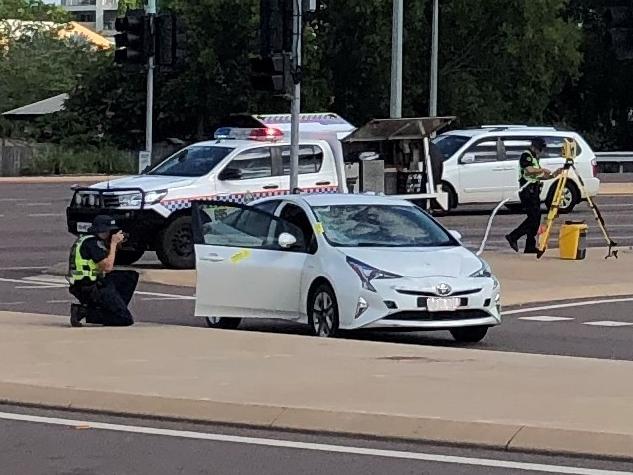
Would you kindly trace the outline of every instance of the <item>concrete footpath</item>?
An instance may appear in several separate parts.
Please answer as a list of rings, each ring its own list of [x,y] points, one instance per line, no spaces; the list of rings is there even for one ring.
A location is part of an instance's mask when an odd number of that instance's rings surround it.
[[[298,336],[153,325],[139,325],[129,328],[69,328],[65,317],[0,312],[0,400],[5,402],[143,416],[255,426],[483,446],[505,450],[538,451],[633,459],[633,362],[536,355],[344,340],[329,340]]]
[[[490,264],[502,284],[502,302],[505,306],[585,298],[609,297],[633,295],[633,251],[629,249],[619,249],[619,259],[610,258],[606,260],[607,249],[592,248],[587,251],[587,259],[579,261],[566,261],[559,259],[557,249],[550,250],[539,261],[535,256],[512,253],[488,252],[483,256]],[[196,279],[195,271],[181,271],[162,269],[140,269],[142,282],[185,287],[195,287]],[[67,266],[65,263],[48,270],[53,273],[64,273]]]

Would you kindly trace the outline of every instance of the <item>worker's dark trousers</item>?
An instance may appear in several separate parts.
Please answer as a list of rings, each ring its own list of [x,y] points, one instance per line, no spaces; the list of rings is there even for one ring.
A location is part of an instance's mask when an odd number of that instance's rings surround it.
[[[536,240],[541,220],[541,216],[540,185],[530,185],[519,194],[521,203],[526,214],[526,219],[513,231],[508,236],[515,241],[519,240],[522,237],[526,235],[525,252],[533,252],[537,249]]]
[[[70,293],[76,297],[80,302],[88,307],[88,315],[85,323],[94,324],[100,324],[106,326],[129,326],[134,324],[134,319],[128,308],[137,285],[139,276],[137,272],[131,271],[113,271],[94,284],[86,285],[74,285],[70,287]]]

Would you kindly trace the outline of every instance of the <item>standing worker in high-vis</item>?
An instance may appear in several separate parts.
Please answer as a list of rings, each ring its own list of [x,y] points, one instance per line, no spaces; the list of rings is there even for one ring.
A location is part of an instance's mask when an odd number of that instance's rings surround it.
[[[117,250],[126,238],[112,217],[102,215],[96,217],[87,234],[79,237],[72,247],[69,259],[69,272],[67,278],[70,284],[69,292],[78,299],[81,305],[71,304],[71,325],[75,327],[82,326],[82,319],[87,323],[109,326],[128,326],[134,323],[133,317],[128,308],[138,282],[138,273],[133,271],[113,271]]]
[[[514,252],[519,252],[518,241],[521,237],[526,236],[524,252],[528,254],[537,254],[536,240],[541,220],[541,201],[540,196],[542,188],[542,181],[555,178],[559,175],[560,169],[553,172],[540,166],[540,158],[547,145],[543,138],[536,138],[532,140],[530,148],[521,155],[519,163],[519,186],[521,190],[519,194],[520,200],[526,215],[525,220],[514,230],[505,236]]]

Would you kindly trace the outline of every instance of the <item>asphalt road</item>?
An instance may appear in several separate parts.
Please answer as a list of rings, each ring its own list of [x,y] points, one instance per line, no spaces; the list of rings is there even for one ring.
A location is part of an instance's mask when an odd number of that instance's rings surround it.
[[[64,283],[53,279],[53,283],[32,281],[49,266],[66,260],[73,237],[66,232],[64,210],[70,195],[68,184],[44,185],[18,185],[2,184],[0,190],[0,310],[68,315],[71,298]],[[491,330],[485,341],[472,347],[489,350],[508,351],[614,359],[633,360],[633,316],[632,301],[539,310],[506,314],[504,324]],[[204,322],[193,317],[192,290],[154,285],[141,285],[132,305],[137,321],[196,326],[202,326]],[[416,344],[456,346],[447,332],[422,333],[354,332],[345,337]],[[621,230],[633,229],[633,201],[628,197],[601,197],[607,222]],[[440,218],[450,227],[460,230],[468,241],[476,241],[483,232],[487,216],[485,211],[470,210],[457,215]],[[244,330],[307,333],[305,326],[280,322],[252,321],[241,325]],[[504,214],[498,218],[501,227],[492,234],[491,247],[510,228],[503,228],[521,220],[520,215]],[[155,257],[150,254],[143,259],[146,265],[156,264]],[[573,219],[586,217],[581,204]],[[621,241],[633,244],[633,239]]]
[[[65,209],[72,195],[69,184],[1,184],[0,189],[0,268],[13,267],[46,267],[65,260],[73,238],[66,230]],[[622,246],[633,246],[633,199],[629,196],[601,196],[597,200],[613,238]],[[477,249],[481,243],[489,216],[493,206],[466,206],[439,220],[449,228],[462,232],[464,244],[472,249]],[[523,220],[523,216],[503,209],[496,218],[489,238],[487,250],[509,250],[504,236]],[[603,247],[605,242],[587,205],[581,202],[572,214],[566,215],[564,219],[585,220],[590,227],[587,237],[587,246]],[[143,263],[157,263],[155,256],[149,252]]]
[[[573,302],[572,306],[560,308],[537,308],[542,306],[506,309],[503,324],[490,330],[488,336],[480,343],[467,347],[488,350],[626,360],[633,361],[633,296],[596,302]],[[0,270],[0,310],[65,315],[69,315],[69,307],[72,300],[62,277],[33,275],[31,270]],[[141,284],[133,300],[131,307],[137,321],[188,326],[204,326],[204,320],[194,317],[193,289]],[[446,331],[432,332],[407,332],[358,331],[343,333],[344,338],[413,344],[448,346],[459,346]],[[300,334],[309,334],[306,326],[289,322],[266,320],[249,320],[242,323],[240,330]]]
[[[630,463],[582,458],[573,458],[399,442],[232,428],[212,425],[165,422],[69,412],[50,411],[0,406],[0,461],[3,473],[38,475],[69,474],[167,475],[178,474],[237,474],[242,475],[313,474],[382,475],[386,474],[473,475],[508,475],[558,473],[593,475],[632,474],[633,467]]]

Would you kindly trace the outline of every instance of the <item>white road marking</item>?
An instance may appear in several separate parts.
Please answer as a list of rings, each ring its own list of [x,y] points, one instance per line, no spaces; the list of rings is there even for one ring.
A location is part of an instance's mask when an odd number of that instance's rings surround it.
[[[61,285],[28,285],[16,286],[15,289],[48,289],[63,288],[67,287],[67,285],[63,285],[59,284]]]
[[[143,301],[159,301],[178,300],[183,300],[182,296],[177,296],[172,297],[147,297],[140,299]]]
[[[536,321],[541,322],[550,322],[567,321],[574,320],[574,318],[568,317],[545,316],[534,316],[532,317],[519,317],[520,320]]]
[[[11,271],[30,270],[39,270],[46,269],[49,267],[39,266],[17,266],[15,267],[0,267],[0,271]]]
[[[17,305],[21,305],[25,303],[26,302],[0,302],[0,305],[13,306]]]
[[[577,307],[622,302],[633,302],[633,297],[626,297],[622,298],[604,299],[597,300],[581,301],[558,304],[534,307],[529,307],[506,311],[501,313],[503,316],[549,310],[556,309]]]
[[[26,199],[8,198],[0,198],[0,202],[11,202],[26,201]]]
[[[137,291],[134,295],[144,295],[148,296],[159,297],[163,299],[186,300],[195,300],[195,297],[175,294],[168,294],[152,292],[141,291]]]
[[[387,458],[412,460],[459,465],[508,469],[572,475],[633,475],[633,472],[627,472],[557,465],[552,465],[480,458],[379,449],[272,439],[228,435],[158,428],[56,418],[0,412],[0,419],[6,420],[36,423],[69,427],[80,427],[84,429],[93,429],[117,432],[200,440],[228,443],[310,451],[337,453]]]
[[[35,213],[33,214],[29,214],[26,216],[31,217],[61,217],[65,215],[58,213]]]
[[[49,300],[45,303],[54,304],[63,304],[72,303],[72,301],[70,300]]]
[[[606,321],[600,321],[584,322],[581,324],[586,325],[592,326],[611,327],[618,327],[633,326],[633,322],[628,322],[610,321],[604,320]]]
[[[50,202],[31,202],[29,203],[19,203],[16,205],[21,206],[33,207],[38,206],[52,206],[52,203]]]

